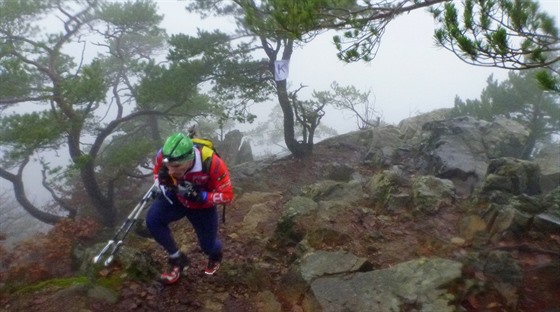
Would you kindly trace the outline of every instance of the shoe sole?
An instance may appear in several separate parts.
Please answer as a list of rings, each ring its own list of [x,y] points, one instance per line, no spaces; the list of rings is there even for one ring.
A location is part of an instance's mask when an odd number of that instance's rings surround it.
[[[215,274],[218,269],[219,269],[220,265],[217,265],[215,269],[212,271],[208,271],[206,268],[204,272],[206,275],[210,275],[210,276]]]
[[[181,276],[187,276],[187,271],[189,267],[187,266],[180,271],[180,272],[176,279],[171,280],[164,278],[161,277],[157,280],[161,283],[165,285],[172,285],[176,283],[180,280]]]

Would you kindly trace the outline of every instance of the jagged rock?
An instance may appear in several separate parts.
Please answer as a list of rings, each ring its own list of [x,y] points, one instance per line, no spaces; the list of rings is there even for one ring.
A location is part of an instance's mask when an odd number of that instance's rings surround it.
[[[503,250],[490,250],[479,252],[470,252],[462,260],[465,266],[465,271],[474,271],[484,275],[489,282],[485,285],[492,285],[503,297],[507,303],[507,311],[515,311],[518,303],[518,288],[523,282],[523,270],[517,258],[516,254]]]
[[[484,219],[488,225],[488,231],[490,234],[492,239],[497,240],[506,232],[510,232],[520,234],[529,229],[529,225],[532,219],[532,215],[520,211],[508,205],[504,206],[492,204],[484,214]]]
[[[307,196],[295,196],[284,205],[284,209],[276,228],[276,237],[286,242],[299,243],[304,240],[309,248],[339,247],[351,244],[354,240],[347,225],[341,225],[341,217],[347,216],[350,205],[355,208],[360,207],[356,203],[363,200],[364,196],[360,182],[353,180],[347,183],[325,180],[305,187],[303,192]],[[319,200],[323,197],[327,200]]]
[[[489,159],[504,157],[520,157],[525,148],[529,133],[528,129],[518,122],[514,120],[502,117],[499,117],[482,129],[483,139],[485,146],[486,154]]]
[[[422,258],[398,264],[391,268],[382,270],[328,276],[315,278],[311,284],[311,292],[319,303],[323,311],[327,312],[334,311],[375,311],[382,312],[410,310],[432,312],[432,311],[449,312],[457,310],[451,303],[454,298],[445,290],[445,286],[461,277],[462,263],[440,258],[426,259]]]
[[[488,166],[486,176],[483,182],[481,192],[489,192],[495,190],[506,192],[513,195],[525,194],[530,195],[536,195],[541,193],[540,186],[540,168],[536,163],[508,157],[491,160]]]
[[[312,199],[315,201],[322,200],[326,200],[342,196],[344,183],[330,180],[322,180],[310,185],[304,186],[302,189],[302,195],[303,195]]]
[[[512,196],[510,202],[512,207],[521,212],[526,213],[531,215],[535,215],[545,211],[547,207],[543,203],[542,196],[530,196],[523,194],[516,196]]]
[[[344,164],[334,163],[336,164],[330,164],[328,168],[327,169],[327,173],[326,178],[330,180],[341,182],[347,182],[351,180],[352,178],[352,174],[354,173],[354,169],[348,165]]]
[[[240,146],[243,138],[242,132],[238,130],[232,130],[224,135],[224,139],[221,141],[214,141],[216,148],[219,152],[221,157],[225,160],[226,163],[234,163]]]
[[[277,240],[288,243],[298,243],[304,238],[310,227],[309,222],[314,219],[314,214],[318,208],[318,204],[310,198],[301,196],[296,196],[289,200],[284,206],[283,212],[275,229],[274,238]]]
[[[310,283],[316,278],[326,276],[332,276],[338,274],[369,271],[373,268],[366,258],[358,257],[346,251],[316,251],[304,255],[297,266],[297,270],[305,282]]]
[[[469,117],[463,117],[446,120],[432,122],[424,124],[423,129],[427,134],[426,146],[424,147],[424,151],[428,159],[426,170],[439,177],[460,179],[466,181],[468,177],[472,176],[476,179],[482,178],[486,172],[488,158],[485,149],[482,137],[482,129],[490,124],[488,122],[476,120]]]
[[[238,164],[250,162],[254,161],[251,145],[249,140],[244,140],[239,149],[236,155],[234,164]]]
[[[438,212],[440,208],[451,205],[455,199],[455,188],[452,181],[431,176],[415,176],[412,180],[412,197],[415,209],[416,210],[428,214],[434,214]]]
[[[324,222],[333,222],[338,218],[341,213],[343,214],[348,210],[349,204],[352,207],[360,207],[357,203],[363,196],[363,194],[359,194],[358,197],[351,197],[353,196],[344,197],[334,200],[326,200],[318,202],[318,209],[316,213],[317,220]]]
[[[385,206],[385,212],[391,214],[398,214],[404,211],[409,207],[412,206],[412,195],[408,193],[399,193],[397,194],[390,194],[388,198],[387,202]]]
[[[423,125],[423,129],[426,133],[427,138],[424,142],[422,149],[425,161],[422,165],[421,172],[430,173],[438,177],[450,179],[454,182],[459,195],[470,195],[480,184],[485,175],[489,159],[497,157],[515,157],[524,145],[529,133],[519,124],[514,126],[513,121],[509,122],[500,121],[492,123],[482,121],[469,117],[459,117],[447,120],[430,122]],[[488,146],[492,146],[492,152],[489,151]]]
[[[398,127],[400,128],[403,139],[410,140],[415,138],[420,139],[422,135],[422,126],[429,122],[445,120],[449,118],[450,108],[443,108],[405,119],[399,122]]]
[[[322,180],[310,185],[304,186],[301,194],[316,201],[337,200],[343,200],[347,203],[350,203],[362,200],[363,196],[362,186],[360,182],[353,180],[349,182],[340,182],[329,180]]]
[[[387,126],[385,127],[373,128],[369,130],[370,137],[367,146],[368,149],[364,157],[364,162],[369,164],[374,167],[387,167],[391,165],[396,151],[403,143],[401,138],[402,134],[398,127],[391,126]]]
[[[541,231],[551,233],[560,233],[560,218],[556,215],[548,213],[541,213],[534,218],[533,224],[533,228],[538,229]]]
[[[398,150],[404,143],[401,131],[396,126],[386,126],[366,129],[352,132],[324,140],[320,143],[335,148],[343,153],[349,151],[356,151],[363,154],[362,161],[372,167],[386,167],[390,166]]]
[[[282,219],[287,219],[292,218],[297,216],[308,215],[318,209],[318,204],[312,199],[307,197],[301,196],[296,196],[289,200],[284,206]]]
[[[547,193],[552,190],[560,186],[560,143],[551,143],[550,145],[544,146],[541,150],[535,157],[534,161],[539,164],[541,171],[541,188],[544,193]]]
[[[410,193],[409,191],[409,183],[408,179],[400,168],[395,166],[390,169],[385,170],[380,173],[376,174],[365,184],[364,188],[370,199],[371,204],[376,208],[391,213],[397,213],[406,208],[401,205],[406,204],[411,197],[405,195]]]
[[[488,203],[487,208],[484,212],[483,217],[487,224],[489,233],[494,240],[499,239],[503,233],[508,232],[520,234],[531,228],[539,232],[539,223],[534,223],[534,217],[546,210],[546,200],[542,200],[539,196],[540,192],[540,172],[539,167],[536,163],[507,157],[492,160],[488,167],[487,174],[480,189],[473,201],[479,203]]]
[[[253,179],[257,176],[266,168],[270,165],[272,159],[265,159],[261,160],[248,163],[244,163],[235,165],[228,164],[229,166],[231,176],[233,181],[243,182],[249,179]]]
[[[553,190],[551,191],[544,197],[543,202],[543,207],[544,205],[546,211],[560,218],[560,185]]]
[[[273,209],[275,209],[277,203],[282,197],[281,193],[275,192],[268,193],[262,192],[252,192],[241,195],[237,200],[240,207],[242,207],[248,211],[244,214],[242,225],[238,231],[237,231],[239,235],[248,236],[246,235],[261,237],[268,237],[272,235],[273,230],[269,227],[261,227],[260,224],[265,223],[271,215]]]
[[[500,238],[502,234],[509,232],[517,234],[522,234],[530,229],[536,231],[549,231],[555,219],[547,216],[555,216],[554,210],[547,210],[547,208],[554,207],[554,200],[543,199],[538,196],[530,196],[523,194],[516,196],[504,191],[493,190],[486,193],[480,194],[480,198],[477,198],[473,201],[480,203],[487,203],[486,209],[483,211],[482,216],[488,225],[488,231],[491,237],[495,240]],[[558,215],[556,216],[560,217],[560,210]]]

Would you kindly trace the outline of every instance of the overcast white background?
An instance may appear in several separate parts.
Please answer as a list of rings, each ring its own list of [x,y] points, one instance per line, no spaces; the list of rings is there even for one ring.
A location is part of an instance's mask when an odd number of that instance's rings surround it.
[[[464,63],[451,52],[435,46],[433,35],[435,26],[432,16],[424,10],[417,10],[409,14],[402,15],[390,23],[382,39],[381,45],[374,60],[369,63],[362,62],[349,64],[344,64],[336,58],[336,51],[332,43],[332,34],[324,34],[294,52],[291,60],[289,82],[292,86],[307,85],[306,90],[299,93],[310,95],[313,90],[329,90],[332,82],[336,81],[343,86],[352,85],[363,91],[372,90],[370,101],[374,101],[376,110],[380,112],[384,121],[391,124],[396,124],[405,118],[444,107],[453,107],[455,95],[465,100],[479,97],[489,75],[493,73],[498,80],[507,79],[507,70],[474,66]],[[232,26],[214,19],[208,20],[201,20],[184,11],[185,1],[161,0],[157,2],[161,12],[164,16],[163,26],[170,34],[181,33],[196,34],[196,28],[211,30],[219,28],[223,31]],[[338,113],[329,111],[322,121],[342,133],[358,129],[355,120],[347,113],[345,117]],[[559,26],[560,0],[540,0],[541,7],[554,17]],[[270,106],[265,105],[254,106],[252,111],[265,119],[259,118],[257,122],[265,122]]]

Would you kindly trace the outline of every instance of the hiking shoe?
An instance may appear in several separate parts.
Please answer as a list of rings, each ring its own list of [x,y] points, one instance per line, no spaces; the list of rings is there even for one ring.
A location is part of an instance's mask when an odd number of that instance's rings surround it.
[[[168,260],[171,270],[167,273],[165,272],[160,275],[160,282],[166,285],[170,285],[176,283],[179,279],[182,274],[186,274],[187,268],[188,270],[189,261],[186,255],[181,252],[179,257],[175,258],[169,258]]]
[[[209,258],[207,265],[205,269],[205,274],[209,275],[213,275],[219,268],[220,267],[220,263],[222,260],[223,255],[220,251],[220,253],[216,255],[211,255]]]
[[[218,270],[220,266],[220,262],[218,261],[210,260],[210,258],[204,272],[208,275],[212,275]]]

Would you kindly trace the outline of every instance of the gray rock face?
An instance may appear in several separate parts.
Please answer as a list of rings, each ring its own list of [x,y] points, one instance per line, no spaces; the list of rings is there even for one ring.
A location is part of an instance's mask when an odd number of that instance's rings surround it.
[[[424,124],[423,128],[428,138],[423,148],[424,155],[426,159],[425,170],[438,177],[452,179],[457,189],[458,193],[470,195],[481,182],[485,175],[488,163],[491,158],[502,157],[516,157],[522,149],[528,137],[528,132],[520,125],[512,121],[499,121],[492,123],[475,119],[470,117],[459,117],[452,119],[432,122]]]
[[[249,141],[248,140],[244,140],[240,147],[235,159],[235,164],[239,164],[254,161],[253,155],[252,148]]]
[[[429,135],[428,144],[425,150],[431,159],[427,167],[440,177],[446,177],[462,175],[465,178],[471,175],[482,177],[486,170],[486,163],[488,159],[482,139],[482,128],[487,127],[490,123],[473,119],[468,117],[433,122],[424,124],[423,129]]]
[[[530,195],[536,195],[541,193],[540,184],[540,171],[539,167],[536,163],[508,157],[493,159],[488,166],[486,176],[482,186],[482,191],[487,192],[497,190],[509,193],[515,195],[523,194]]]
[[[449,302],[454,298],[445,290],[445,286],[460,277],[462,264],[454,261],[438,258],[431,259],[417,259],[399,264],[389,269],[375,271],[354,273],[335,276],[316,278],[311,284],[311,291],[319,303],[323,311],[367,311],[392,312],[402,311],[412,307],[417,311],[424,311],[429,312],[438,311],[443,312],[456,310]]]
[[[358,257],[350,253],[342,251],[336,251],[332,252],[328,251],[318,251],[307,254],[302,259],[299,268],[301,276],[306,282],[311,283],[315,278],[323,276],[331,276],[337,274],[354,272],[371,270],[371,266],[365,258]]]
[[[404,138],[408,140],[415,139],[420,139],[422,135],[422,126],[429,122],[438,121],[448,119],[451,109],[447,108],[440,109],[429,112],[419,115],[408,118],[400,121],[398,126],[401,130]]]
[[[486,176],[483,181],[480,191],[476,194],[475,201],[487,205],[483,215],[488,227],[488,231],[494,241],[507,232],[520,234],[530,229],[546,232],[545,228],[554,228],[554,218],[550,218],[542,212],[554,212],[554,191],[545,196],[541,196],[540,179],[541,175],[538,165],[533,162],[507,157],[492,159],[489,164]]]
[[[543,213],[538,215],[537,215],[534,220],[534,225],[535,227],[540,229],[545,232],[553,233],[557,233],[560,232],[560,218],[556,215],[549,213]]]
[[[441,179],[431,176],[420,176],[418,177],[413,177],[412,190],[413,198],[413,202],[416,210],[420,211],[427,214],[436,214],[442,206],[449,206],[454,202],[455,192],[455,188],[451,180]]]
[[[560,186],[560,143],[556,143],[544,147],[535,157],[535,161],[539,166],[541,170],[542,177],[541,178],[541,186],[542,190],[546,193]]]

